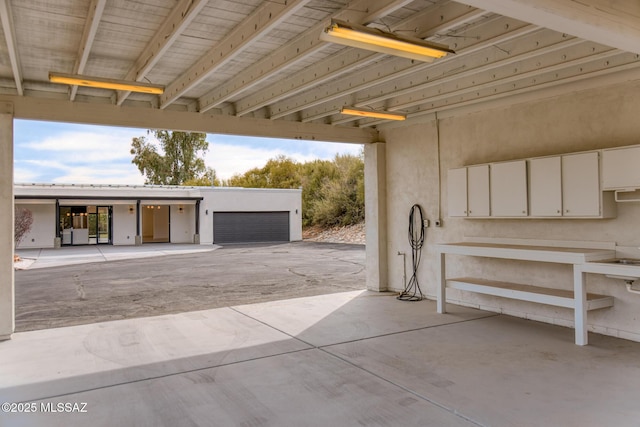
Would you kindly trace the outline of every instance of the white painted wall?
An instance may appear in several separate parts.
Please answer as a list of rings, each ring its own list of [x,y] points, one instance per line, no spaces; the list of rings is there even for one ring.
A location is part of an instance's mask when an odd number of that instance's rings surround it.
[[[30,231],[23,239],[18,247],[19,249],[34,248],[53,248],[55,236],[55,203],[41,204],[31,204],[21,203],[18,201],[15,206],[19,209],[25,208],[30,210],[33,216],[33,223]]]
[[[640,143],[640,81],[588,90],[544,100],[457,115],[451,114],[440,120],[440,143],[434,118],[383,129],[386,144],[387,211],[388,217],[387,239],[388,287],[400,291],[403,277],[402,257],[396,255],[398,251],[409,252],[407,233],[409,208],[417,202],[424,208],[426,217],[433,221],[440,215],[444,222],[443,228],[429,228],[419,278],[423,291],[431,297],[435,296],[435,260],[433,244],[441,242],[455,242],[471,237],[518,238],[593,241],[613,241],[622,246],[640,247],[640,203],[619,203],[617,218],[604,220],[547,219],[543,220],[519,219],[504,220],[451,218],[447,216],[447,169],[467,165],[636,144]],[[447,266],[448,276],[470,276],[570,289],[572,285],[571,267],[561,265],[465,257],[449,257]],[[640,295],[629,294],[621,281],[590,274],[587,278],[588,291],[614,296],[614,308],[589,312],[590,330],[614,336],[640,341]],[[572,325],[572,314],[570,310],[473,294],[452,291],[447,295],[463,303],[496,311],[567,326]],[[440,172],[438,167],[438,144],[441,159]]]
[[[112,224],[113,228],[112,233],[113,245],[135,245],[136,225],[135,204],[130,204],[124,205],[120,204],[118,205],[113,205],[112,215]],[[133,207],[133,212],[129,210],[130,206]]]
[[[161,205],[159,209],[153,210],[153,239],[165,239],[169,240],[169,234],[170,230],[169,221],[170,221],[169,214],[169,206]]]
[[[170,229],[170,241],[173,243],[194,243],[195,225],[195,205],[179,204],[181,205],[172,205],[171,208],[170,218],[171,222]],[[182,212],[180,211],[180,207],[182,207]]]
[[[290,241],[302,241],[302,214],[301,189],[261,189],[239,188],[201,188],[203,199],[200,207],[201,219],[200,226],[201,244],[211,244],[213,240],[213,212],[247,212],[270,211],[289,211]]]

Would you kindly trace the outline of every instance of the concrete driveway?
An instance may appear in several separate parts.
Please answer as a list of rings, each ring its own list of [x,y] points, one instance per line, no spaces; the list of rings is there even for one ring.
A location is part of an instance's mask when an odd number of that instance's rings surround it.
[[[149,245],[150,248],[110,253],[108,247],[97,252],[92,248],[63,248],[40,256],[30,269],[16,271],[16,332],[99,322],[120,319],[152,316],[355,290],[365,289],[364,266],[364,246],[307,242],[294,242],[281,244],[234,245],[193,252],[188,250],[202,247],[191,245],[171,248]]]

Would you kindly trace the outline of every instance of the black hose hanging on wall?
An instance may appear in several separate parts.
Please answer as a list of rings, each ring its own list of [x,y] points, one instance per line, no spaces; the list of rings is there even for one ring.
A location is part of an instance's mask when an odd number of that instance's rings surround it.
[[[408,237],[412,252],[412,275],[409,281],[405,284],[405,288],[401,294],[397,297],[398,300],[407,301],[419,301],[424,298],[418,282],[417,273],[421,258],[422,249],[425,239],[425,232],[423,214],[421,206],[415,203],[410,210],[409,221]]]

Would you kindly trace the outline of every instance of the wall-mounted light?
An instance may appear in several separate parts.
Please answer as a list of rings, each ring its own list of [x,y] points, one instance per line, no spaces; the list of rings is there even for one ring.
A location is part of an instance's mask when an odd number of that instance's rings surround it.
[[[53,83],[66,84],[74,86],[81,86],[106,89],[120,90],[153,94],[161,94],[165,91],[163,86],[139,82],[110,79],[90,76],[66,74],[49,72],[49,81]]]
[[[433,62],[435,58],[440,58],[450,53],[456,53],[447,46],[436,43],[428,42],[419,38],[402,36],[378,29],[350,23],[332,18],[331,25],[324,30],[320,36],[321,40],[349,46],[426,62]]]
[[[360,117],[375,118],[391,120],[406,120],[406,114],[388,112],[384,111],[378,111],[372,110],[360,109],[352,107],[345,107],[341,109],[341,114],[360,116]]]

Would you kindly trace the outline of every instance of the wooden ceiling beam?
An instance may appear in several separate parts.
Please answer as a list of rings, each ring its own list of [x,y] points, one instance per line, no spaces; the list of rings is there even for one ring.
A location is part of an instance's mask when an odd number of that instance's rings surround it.
[[[265,2],[260,6],[199,60],[178,78],[168,85],[164,93],[160,97],[160,108],[163,109],[193,88],[234,58],[246,47],[266,33],[270,31],[304,6],[309,0],[284,0],[280,2]]]
[[[571,1],[544,0],[457,0],[463,3],[544,27],[633,53],[640,54],[640,26],[637,21],[640,16],[640,2],[634,1],[588,0]]]
[[[277,73],[315,53],[327,43],[320,39],[321,32],[329,25],[329,19],[319,23],[263,59],[245,70],[243,73],[220,86],[210,91],[199,99],[199,108],[201,112],[205,112],[217,106],[263,82]],[[403,0],[356,0],[331,17],[365,24],[372,22],[406,5],[411,1]],[[255,107],[251,111],[260,108],[265,104]],[[250,111],[243,110],[241,116]]]
[[[142,81],[145,77],[188,26],[198,15],[208,3],[208,0],[181,0],[173,9],[139,56],[123,80]],[[118,91],[117,98],[117,105],[122,105],[131,92],[129,91]]]
[[[92,0],[90,6],[82,37],[73,72],[72,74],[83,74],[95,37],[106,4],[106,0]],[[70,87],[70,99],[72,102],[75,98],[77,93],[78,88],[77,84]]]
[[[22,96],[24,93],[23,84],[23,80],[15,32],[15,27],[13,21],[13,16],[10,5],[10,0],[0,0],[0,18],[8,50],[11,67],[16,88],[18,95]]]

